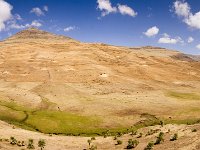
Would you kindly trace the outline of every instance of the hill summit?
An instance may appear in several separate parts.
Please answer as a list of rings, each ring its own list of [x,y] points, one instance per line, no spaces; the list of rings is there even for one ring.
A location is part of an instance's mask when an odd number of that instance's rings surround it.
[[[9,38],[7,39],[10,40],[73,40],[72,38],[64,36],[58,35],[51,33],[41,30],[31,27],[33,28],[29,28],[25,30],[23,30],[17,33]]]

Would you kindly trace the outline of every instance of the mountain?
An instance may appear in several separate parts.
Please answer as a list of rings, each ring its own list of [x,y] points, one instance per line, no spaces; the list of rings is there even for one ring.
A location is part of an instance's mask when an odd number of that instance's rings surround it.
[[[53,125],[57,126],[55,133],[69,133],[62,125],[66,123],[65,127],[69,127],[73,133],[72,125],[82,129],[88,129],[87,123],[91,124],[91,128],[118,128],[130,126],[139,123],[146,118],[154,116],[167,120],[171,118],[176,121],[184,121],[188,119],[193,120],[198,119],[199,115],[200,97],[199,93],[200,89],[200,62],[195,56],[187,55],[177,51],[164,49],[164,48],[146,46],[137,48],[108,45],[99,43],[84,43],[65,36],[60,36],[33,28],[31,28],[20,32],[5,40],[0,42],[0,97],[3,102],[0,106],[1,118],[9,120],[13,120],[13,116],[16,116],[14,122],[24,123],[30,127],[37,127],[37,130],[48,133],[54,129]],[[57,111],[78,115],[99,120],[94,122],[97,124],[89,123],[89,119],[82,124],[80,123],[69,124],[70,121],[63,123],[60,118],[52,119],[52,116],[57,117],[57,115],[45,116],[49,114],[57,113]],[[26,118],[21,121],[17,120],[24,112],[24,106],[26,111],[34,109],[36,111],[43,110],[41,113],[29,113],[30,120]],[[17,112],[11,109],[6,107],[5,103],[13,103],[22,107],[17,107]],[[48,130],[40,124],[49,124]],[[11,115],[4,116],[5,112],[10,112]],[[22,111],[18,109],[23,107]]]

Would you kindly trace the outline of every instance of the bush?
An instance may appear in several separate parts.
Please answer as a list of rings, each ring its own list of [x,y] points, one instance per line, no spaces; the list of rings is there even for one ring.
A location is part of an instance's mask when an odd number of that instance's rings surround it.
[[[117,140],[117,144],[115,145],[121,145],[122,143],[122,141],[121,140]]]
[[[152,141],[150,142],[149,142],[147,146],[146,146],[144,150],[152,150],[154,145],[154,142]]]
[[[161,128],[162,127],[164,126],[164,121],[160,121]]]
[[[192,129],[192,132],[197,132],[197,129]]]
[[[170,140],[170,141],[174,141],[178,139],[178,134],[176,132],[171,139]]]
[[[139,143],[139,141],[130,139],[128,141],[127,149],[131,149],[137,147],[137,146]]]
[[[27,148],[30,149],[35,149],[34,145],[32,144],[34,144],[33,139],[29,139]]]
[[[17,141],[14,137],[10,137],[10,144],[15,145],[17,144]]]
[[[42,148],[40,149],[42,150],[45,146],[46,144],[44,140],[42,139],[41,138],[38,142],[38,147]]]
[[[137,138],[141,138],[143,135],[144,134],[140,133]]]
[[[155,145],[160,144],[162,142],[164,142],[164,138],[162,137],[164,137],[164,133],[162,132],[160,132],[159,135],[156,140]]]
[[[113,140],[117,140],[117,136],[114,136]]]
[[[96,140],[96,138],[95,137],[91,137],[91,140]]]
[[[17,146],[21,147],[22,145],[21,141],[18,141],[17,144]]]

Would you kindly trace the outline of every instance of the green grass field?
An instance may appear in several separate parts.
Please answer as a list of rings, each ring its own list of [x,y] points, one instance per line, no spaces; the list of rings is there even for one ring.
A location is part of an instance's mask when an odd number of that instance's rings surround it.
[[[53,134],[76,135],[81,135],[85,136],[98,135],[104,135],[109,129],[109,134],[114,135],[119,132],[124,133],[130,130],[130,127],[106,128],[102,126],[103,120],[95,116],[83,116],[66,112],[49,110],[47,105],[47,101],[45,101],[46,107],[38,109],[33,109],[21,106],[18,105],[12,102],[6,102],[0,101],[0,120],[2,120],[28,130],[37,131],[48,134]],[[144,120],[137,123],[133,125],[136,129],[149,126],[159,125],[161,120],[167,124],[171,123],[176,124],[191,124],[200,123],[200,119],[192,118],[183,120],[179,120],[173,119],[173,120],[162,118],[162,119],[147,113],[141,114],[141,116]]]

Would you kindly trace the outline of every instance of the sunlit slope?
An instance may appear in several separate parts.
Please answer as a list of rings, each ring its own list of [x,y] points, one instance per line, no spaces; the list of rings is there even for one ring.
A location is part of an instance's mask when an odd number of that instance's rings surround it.
[[[145,47],[137,48],[119,47],[102,44],[83,43],[67,37],[55,35],[38,29],[31,28],[20,32],[4,41],[0,42],[0,97],[2,104],[0,108],[2,113],[10,111],[12,115],[2,118],[7,121],[13,121],[13,110],[7,107],[7,104],[13,103],[18,107],[24,107],[32,118],[26,125],[32,127],[37,127],[39,131],[44,129],[34,124],[41,117],[48,118],[45,123],[53,119],[46,116],[50,110],[53,118],[58,113],[66,119],[66,126],[69,125],[67,115],[76,115],[72,119],[76,118],[80,119],[82,116],[90,125],[90,122],[96,122],[91,129],[98,128],[123,128],[134,124],[142,120],[146,119],[143,114],[146,113],[168,121],[169,118],[178,123],[181,119],[183,122],[199,120],[200,108],[200,63],[196,57],[179,53],[181,52],[154,47]],[[16,115],[20,118],[16,122],[20,123],[20,119],[24,118],[23,110],[18,110]],[[66,130],[61,127],[55,132],[63,132]],[[31,114],[32,111],[38,111],[34,114]],[[59,122],[57,119],[63,120],[58,117],[55,122]]]

